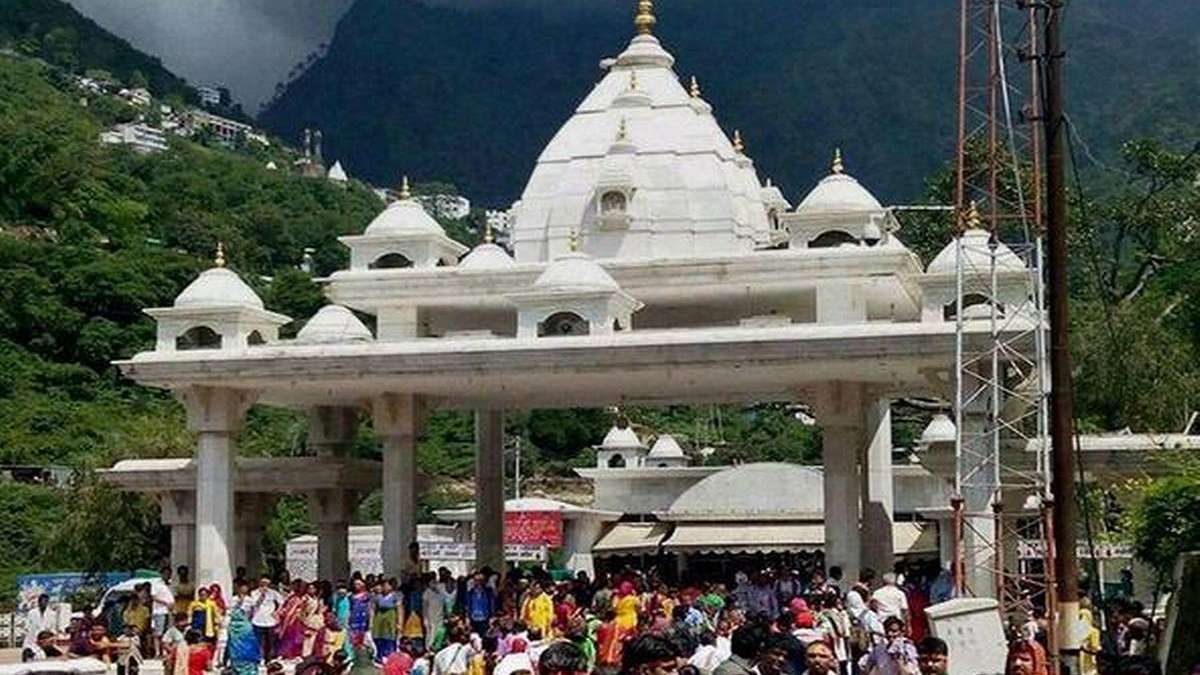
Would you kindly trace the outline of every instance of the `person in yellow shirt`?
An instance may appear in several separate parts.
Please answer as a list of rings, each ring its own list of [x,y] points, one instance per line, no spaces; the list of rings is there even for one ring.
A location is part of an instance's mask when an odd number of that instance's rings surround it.
[[[1079,613],[1079,624],[1082,630],[1087,632],[1080,644],[1080,654],[1079,659],[1081,675],[1098,675],[1099,671],[1097,660],[1102,648],[1100,631],[1095,624],[1090,599],[1086,597],[1081,599]]]
[[[197,630],[206,641],[215,643],[217,636],[217,630],[220,624],[219,608],[215,601],[211,599],[207,588],[201,587],[196,590],[196,599],[189,603],[188,612],[191,628]]]
[[[553,602],[548,594],[547,596],[540,582],[534,582],[522,605],[520,615],[522,620],[530,630],[537,629],[543,636],[550,637],[554,614]]]
[[[615,622],[619,633],[623,636],[635,632],[637,628],[641,606],[641,602],[631,582],[625,581],[620,584],[613,606],[616,614]]]

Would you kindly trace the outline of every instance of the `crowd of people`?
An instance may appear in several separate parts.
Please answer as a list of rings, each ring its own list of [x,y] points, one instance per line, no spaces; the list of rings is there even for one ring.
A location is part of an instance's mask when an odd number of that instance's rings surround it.
[[[399,578],[357,573],[345,581],[250,578],[240,568],[230,596],[217,586],[195,587],[184,567],[161,572],[174,596],[151,595],[149,582],[96,620],[87,612],[75,615],[66,636],[39,629],[26,640],[25,658],[36,660],[62,655],[91,656],[116,664],[122,673],[134,672],[144,656],[160,656],[167,675],[200,675],[218,668],[233,675],[256,675],[259,671],[334,674],[383,670],[384,675],[720,675],[908,675],[946,673],[951,656],[945,642],[930,634],[924,608],[954,594],[943,573],[862,571],[856,582],[844,580],[838,567],[737,573],[728,583],[713,581],[670,585],[653,575],[632,570],[591,580],[585,573],[558,581],[544,570],[513,570],[504,575],[486,568],[456,579],[447,569]],[[1049,675],[1044,623],[1032,618],[1015,630],[1005,671],[1011,675]],[[1135,658],[1138,647],[1138,622],[1125,619],[1109,639],[1085,644],[1081,674],[1098,675],[1103,653]],[[1152,661],[1125,659],[1118,674],[1154,673]]]

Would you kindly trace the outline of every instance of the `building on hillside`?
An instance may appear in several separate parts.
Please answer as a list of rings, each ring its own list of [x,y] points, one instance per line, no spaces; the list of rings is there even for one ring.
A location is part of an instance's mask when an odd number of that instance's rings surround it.
[[[220,85],[201,85],[195,88],[199,94],[201,106],[208,108],[216,108],[230,105],[232,101],[232,97],[228,88]]]
[[[232,146],[250,139],[254,131],[252,126],[201,110],[192,110],[187,115],[186,128],[193,134],[201,130],[211,133],[216,140],[225,145]]]
[[[436,218],[447,219],[460,219],[469,216],[471,204],[468,198],[455,194],[441,194],[420,195],[415,198],[421,202],[422,206]]]
[[[99,139],[102,144],[125,145],[142,154],[150,154],[165,151],[168,147],[164,130],[141,123],[130,123],[118,125],[109,130],[100,133]]]
[[[151,94],[146,88],[123,88],[117,93],[120,97],[139,107],[149,107],[153,101]]]

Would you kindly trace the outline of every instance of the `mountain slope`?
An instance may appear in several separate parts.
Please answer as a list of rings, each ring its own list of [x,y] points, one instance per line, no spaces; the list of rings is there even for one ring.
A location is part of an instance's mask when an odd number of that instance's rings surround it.
[[[452,181],[475,199],[501,206],[518,197],[536,156],[598,76],[597,60],[620,52],[630,36],[629,2],[575,3],[568,12],[535,3],[479,3],[470,10],[409,0],[358,0],[341,22],[326,55],[262,113],[261,122],[290,139],[308,124],[324,130],[328,155],[340,157],[350,170],[378,182],[392,182],[400,172]],[[890,203],[916,197],[923,178],[952,152],[955,102],[956,3],[859,0],[827,3],[774,0],[678,0],[659,4],[658,34],[677,59],[680,76],[697,75],[727,132],[740,127],[761,172],[775,178],[797,199],[824,172],[833,145],[845,147],[850,169]],[[1200,82],[1192,76],[1200,67],[1200,4],[1186,0],[1097,0],[1073,5],[1068,16],[1070,101],[1077,127],[1102,155],[1133,134],[1162,132],[1172,141],[1193,136],[1197,121],[1187,102],[1200,95]]]
[[[134,49],[128,42],[113,35],[60,0],[4,0],[0,5],[0,45],[28,55],[40,57],[57,66],[81,72],[94,69],[105,70],[124,84],[145,86],[156,96],[180,95],[186,99],[196,96],[186,82],[166,69],[159,60]]]

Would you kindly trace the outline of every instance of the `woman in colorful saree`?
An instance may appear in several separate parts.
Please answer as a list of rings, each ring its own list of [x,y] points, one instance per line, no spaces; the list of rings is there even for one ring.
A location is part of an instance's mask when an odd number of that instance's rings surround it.
[[[382,664],[391,653],[395,651],[398,633],[399,601],[389,580],[383,580],[380,585],[380,591],[373,599],[373,610],[371,622],[371,634],[375,647],[375,660],[376,664]]]
[[[276,629],[278,636],[276,652],[278,657],[284,659],[294,659],[300,657],[303,649],[304,637],[304,609],[307,602],[306,586],[301,579],[295,579],[290,591],[279,611],[279,621]]]
[[[261,656],[258,641],[250,621],[241,606],[235,606],[230,613],[228,632],[227,654],[229,663],[235,675],[257,675]]]

